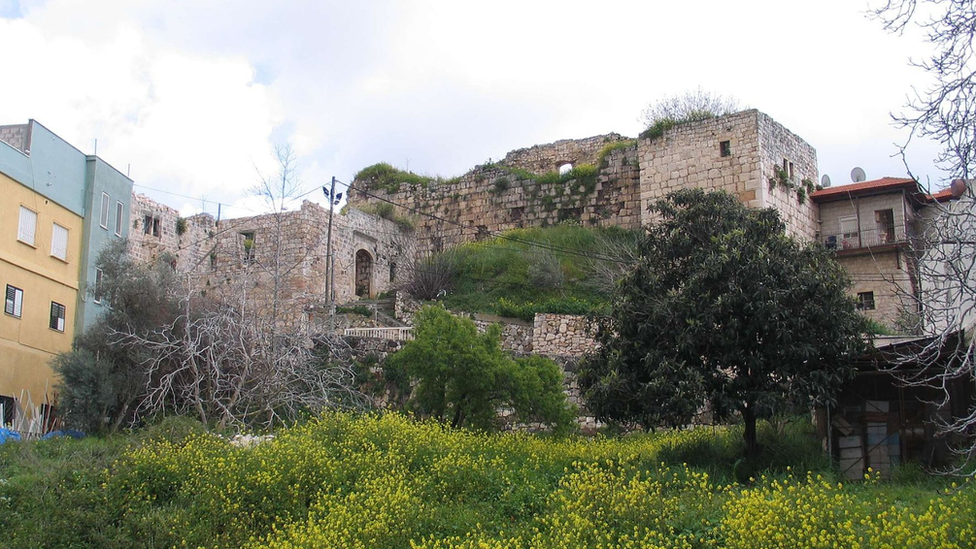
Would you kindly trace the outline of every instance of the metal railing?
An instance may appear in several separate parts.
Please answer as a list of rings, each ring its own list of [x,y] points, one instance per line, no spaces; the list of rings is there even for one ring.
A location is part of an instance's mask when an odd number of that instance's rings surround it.
[[[378,328],[351,328],[345,329],[343,333],[346,336],[403,341],[413,340],[414,336],[412,327],[380,327]]]
[[[898,243],[907,241],[905,228],[897,228],[893,227],[880,229],[863,229],[859,232],[823,235],[822,240],[827,249],[839,251],[844,250],[866,248]]]

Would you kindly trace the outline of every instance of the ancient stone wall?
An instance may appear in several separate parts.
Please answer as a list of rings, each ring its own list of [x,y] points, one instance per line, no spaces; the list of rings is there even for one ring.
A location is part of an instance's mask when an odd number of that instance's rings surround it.
[[[776,176],[776,169],[787,158],[787,172],[792,164],[794,185],[799,187],[805,179],[817,182],[816,154],[814,149],[766,115],[753,109],[730,115],[676,126],[658,137],[640,139],[638,146],[640,164],[641,210],[644,214],[643,224],[651,223],[653,219],[647,208],[655,201],[678,189],[689,188],[722,189],[736,196],[749,207],[773,207],[779,210],[790,233],[812,239],[816,236],[816,207],[807,197],[801,202],[796,190],[787,190],[780,187],[770,191],[769,179]]]
[[[514,168],[524,169],[534,173],[542,174],[557,170],[565,164],[577,165],[582,164],[596,164],[601,150],[609,143],[628,140],[628,138],[614,133],[581,139],[566,139],[547,144],[539,145],[515,150],[510,152],[498,163]]]
[[[277,319],[288,326],[304,326],[325,318],[328,277],[326,273],[328,210],[307,200],[297,211],[222,220],[218,223],[209,215],[203,214],[185,218],[181,235],[177,229],[179,213],[142,195],[134,195],[131,214],[130,254],[139,261],[152,261],[166,253],[174,255],[178,270],[192,273],[198,289],[222,299],[246,300],[258,314],[270,315],[277,301]],[[352,210],[343,215],[336,213],[333,228],[333,246],[336,262],[335,270],[337,303],[356,301],[356,278],[364,279],[356,269],[356,254],[369,257],[369,267],[366,274],[368,289],[362,297],[372,297],[391,289],[397,261],[407,264],[406,256],[412,253],[412,236],[395,223],[364,212]]]
[[[585,316],[549,314],[536,314],[533,325],[532,336],[532,347],[535,354],[547,356],[568,356],[579,357],[597,348],[598,344],[595,338],[596,334],[596,326],[589,321]]]
[[[766,115],[757,111],[748,111],[756,113],[759,161],[762,196],[762,206],[776,208],[786,224],[788,233],[805,239],[812,240],[817,238],[818,222],[817,207],[809,197],[819,180],[817,158],[815,149],[798,136]],[[776,181],[778,169],[786,172],[787,180],[786,186],[778,182],[772,186],[770,179]]]
[[[131,228],[129,232],[129,255],[138,260],[144,262],[153,262],[163,254],[168,253],[176,258],[178,268],[182,271],[194,270],[202,260],[209,253],[208,240],[215,229],[215,219],[206,213],[186,218],[182,221],[178,211],[170,207],[154,201],[145,195],[133,193],[129,213],[129,221]]]
[[[348,207],[343,213],[336,215],[333,230],[333,242],[336,252],[336,265],[335,270],[337,303],[346,303],[361,298],[374,298],[378,295],[390,291],[408,275],[414,253],[415,243],[414,231],[403,227],[392,221]],[[363,272],[363,257],[368,257],[368,273]],[[360,271],[357,275],[357,253],[360,257]],[[365,277],[368,281],[365,292],[362,283]],[[324,223],[327,223],[328,215],[326,211]],[[357,296],[357,288],[361,294]]]
[[[676,190],[686,188],[723,189],[737,196],[749,207],[762,207],[762,184],[757,164],[759,143],[757,132],[756,111],[745,111],[728,116],[678,125],[657,138],[643,138],[639,142],[641,201],[645,224],[652,220],[647,211],[649,205]]]
[[[370,187],[368,182],[356,182],[350,194],[350,205],[354,208],[366,208],[389,201],[399,205],[397,215],[412,216],[417,226],[417,253],[438,251],[464,242],[483,239],[499,232],[522,227],[543,227],[563,221],[571,221],[592,226],[616,226],[633,229],[639,227],[640,215],[638,189],[639,172],[636,144],[607,152],[597,167],[598,171],[591,180],[541,181],[522,170],[502,163],[480,166],[456,180],[424,185],[403,185],[393,193]],[[514,161],[520,165],[541,165],[549,159],[563,158],[547,151],[566,149],[569,145],[553,145],[522,150]],[[583,140],[589,144],[578,149],[592,151],[598,143],[601,149],[618,141],[615,135]]]

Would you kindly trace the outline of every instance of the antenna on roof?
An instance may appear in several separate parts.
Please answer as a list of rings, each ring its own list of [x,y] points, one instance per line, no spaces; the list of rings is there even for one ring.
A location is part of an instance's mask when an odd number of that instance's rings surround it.
[[[828,175],[824,174],[822,177],[821,182],[821,186],[824,188],[829,188],[831,185],[831,181]]]
[[[866,180],[866,175],[864,170],[859,167],[855,167],[851,172],[852,182],[856,183],[858,182],[862,182]]]

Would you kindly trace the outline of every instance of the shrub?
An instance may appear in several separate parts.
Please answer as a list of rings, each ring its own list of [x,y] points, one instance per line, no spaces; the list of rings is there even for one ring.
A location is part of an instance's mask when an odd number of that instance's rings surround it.
[[[497,410],[502,407],[513,409],[520,421],[541,421],[558,430],[566,430],[573,419],[562,390],[561,373],[557,366],[549,360],[539,358],[514,361],[503,353],[499,344],[500,330],[496,324],[482,335],[471,320],[457,317],[440,307],[426,306],[417,313],[415,327],[415,338],[387,360],[387,366],[402,369],[416,384],[408,404],[411,409],[423,415],[449,423],[454,427],[469,426],[481,429],[492,429],[498,426]]]
[[[540,250],[531,261],[527,272],[529,280],[533,285],[545,288],[558,288],[562,286],[565,279],[561,264],[557,257],[552,252],[545,250]]]
[[[406,280],[403,287],[410,295],[421,300],[434,300],[446,293],[453,287],[458,274],[458,258],[455,250],[451,249],[440,253],[428,255],[416,260],[408,271]]]
[[[733,113],[738,110],[738,104],[736,100],[707,92],[702,89],[698,89],[680,94],[663,98],[648,106],[640,116],[646,129],[641,133],[640,138],[655,139],[661,136],[666,131],[680,124],[708,119]]]
[[[507,177],[502,176],[494,180],[493,186],[493,190],[494,194],[500,194],[505,191],[509,189],[510,185],[510,181]]]
[[[52,362],[52,368],[60,377],[60,407],[62,416],[69,427],[89,433],[95,433],[106,429],[111,410],[116,406],[121,389],[119,385],[121,380],[111,361],[104,358],[98,358],[88,349],[77,349],[69,352],[56,355]]]
[[[602,148],[598,153],[596,166],[600,168],[604,167],[607,156],[618,150],[628,149],[633,147],[636,148],[637,140],[631,139],[626,139],[609,143]]]

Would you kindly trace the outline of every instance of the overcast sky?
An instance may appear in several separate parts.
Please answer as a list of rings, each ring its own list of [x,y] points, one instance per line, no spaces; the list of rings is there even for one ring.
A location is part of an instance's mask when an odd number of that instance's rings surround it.
[[[925,88],[925,76],[906,62],[929,51],[917,34],[891,36],[863,15],[869,4],[858,0],[782,1],[494,1],[477,3],[445,0],[395,1],[141,0],[0,0],[0,124],[23,123],[32,117],[85,152],[92,152],[97,138],[99,155],[135,180],[138,190],[185,212],[216,211],[215,201],[238,206],[231,215],[247,215],[259,206],[245,196],[261,174],[275,172],[270,152],[276,144],[290,144],[296,153],[304,189],[310,191],[335,176],[346,182],[362,167],[383,161],[423,174],[453,176],[518,147],[611,132],[637,136],[641,110],[657,98],[698,87],[737,98],[741,104],[767,113],[817,148],[821,174],[829,174],[835,185],[849,182],[852,167],[863,167],[869,179],[907,174],[894,145],[908,135],[891,125],[889,112],[900,110],[913,86]],[[937,146],[921,142],[910,150],[912,172],[940,187],[944,176],[932,164]]]

